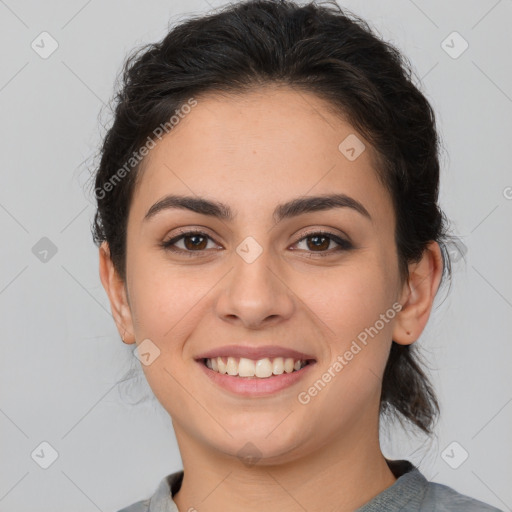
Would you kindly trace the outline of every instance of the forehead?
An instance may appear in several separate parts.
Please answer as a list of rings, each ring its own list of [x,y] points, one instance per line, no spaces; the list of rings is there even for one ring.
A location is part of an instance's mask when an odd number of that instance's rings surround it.
[[[350,124],[335,113],[329,104],[312,93],[284,87],[278,88],[267,87],[239,95],[209,95],[197,98],[197,103],[149,153],[143,163],[143,173],[135,191],[130,215],[141,220],[154,202],[169,193],[216,198],[243,213],[249,205],[258,206],[246,214],[251,217],[266,212],[285,199],[338,192],[348,194],[365,203],[370,213],[383,215],[390,206],[390,199],[377,177],[374,150],[369,144]]]

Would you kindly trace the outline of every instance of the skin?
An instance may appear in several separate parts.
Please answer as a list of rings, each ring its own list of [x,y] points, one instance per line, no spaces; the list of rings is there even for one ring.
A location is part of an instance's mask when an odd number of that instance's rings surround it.
[[[121,280],[112,264],[106,242],[100,248],[100,274],[120,334],[129,345],[150,338],[161,354],[143,370],[154,393],[171,417],[183,462],[184,480],[174,500],[181,512],[193,507],[203,511],[259,510],[276,511],[353,511],[396,482],[379,447],[379,400],[383,373],[392,342],[412,344],[425,328],[440,281],[442,262],[439,245],[432,241],[420,262],[409,265],[409,281],[400,281],[394,233],[396,219],[390,196],[376,176],[371,145],[315,95],[286,88],[265,87],[240,96],[200,98],[196,107],[150,151],[144,162],[144,173],[133,198],[128,221],[126,283]],[[211,383],[193,357],[211,348],[227,344],[278,344],[313,354],[317,362],[307,378],[273,395],[259,398],[238,397]],[[319,195],[343,192],[362,203],[371,216],[371,220],[349,207],[309,213],[275,223],[271,215],[277,204],[306,195]],[[375,323],[396,302],[403,308],[306,406],[297,401],[298,393],[308,389],[349,347],[358,334]],[[143,217],[155,202],[170,193],[218,200],[235,210],[235,220],[225,221],[181,209],[164,210],[146,222]],[[176,242],[177,247],[194,253],[189,257],[167,251],[158,244],[180,234],[178,228],[200,228],[212,238],[201,239],[201,255],[189,239]],[[328,240],[317,249],[313,238],[303,238],[321,229],[351,240],[354,249],[340,251],[337,242]],[[367,147],[355,161],[349,161],[337,147],[350,134],[355,134]],[[250,235],[261,245],[262,254],[250,264],[238,255],[236,247]],[[247,466],[236,453],[249,441],[258,449],[260,460]],[[332,253],[324,258],[317,255],[323,251]]]

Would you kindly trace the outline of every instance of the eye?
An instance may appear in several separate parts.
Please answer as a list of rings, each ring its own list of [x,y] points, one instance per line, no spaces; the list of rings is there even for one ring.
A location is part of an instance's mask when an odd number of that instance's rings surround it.
[[[209,235],[201,231],[195,230],[197,231],[184,231],[179,235],[161,244],[163,248],[172,252],[185,254],[188,256],[192,256],[194,252],[202,252],[206,249],[207,243],[205,240],[213,240]],[[182,240],[184,244],[184,248],[175,247],[176,244]]]
[[[312,254],[307,257],[328,256],[336,252],[353,249],[353,245],[348,241],[330,232],[324,231],[317,231],[305,235],[293,245],[296,245],[305,242],[307,248],[313,248]],[[207,233],[197,230],[192,231],[182,231],[179,235],[161,243],[163,248],[172,252],[184,254],[191,256],[195,253],[204,253],[209,241],[214,241]],[[332,241],[338,245],[338,249],[327,251],[321,249],[327,249],[331,244]],[[178,242],[183,242],[185,247],[176,247]],[[313,243],[307,243],[310,238]]]
[[[307,249],[313,248],[314,249],[308,257],[322,257],[331,255],[335,252],[340,252],[344,250],[349,250],[353,248],[352,243],[330,232],[324,231],[317,231],[304,235],[296,244],[305,243]],[[327,251],[321,249],[327,249],[331,244],[332,241],[339,245],[338,249]],[[311,239],[311,243],[307,242]]]

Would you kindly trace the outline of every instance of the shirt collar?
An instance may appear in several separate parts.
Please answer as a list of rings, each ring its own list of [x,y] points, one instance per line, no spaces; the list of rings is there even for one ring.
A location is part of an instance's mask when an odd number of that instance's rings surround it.
[[[172,500],[172,496],[176,494],[181,487],[184,471],[180,470],[165,477],[160,483],[157,489],[151,499],[149,505],[148,512],[179,512],[176,503]]]
[[[380,512],[384,510],[387,512],[396,512],[406,510],[410,512],[414,512],[419,511],[423,498],[428,486],[428,482],[422,474],[413,464],[406,460],[387,460],[388,465],[397,479],[395,483],[380,493],[374,498],[355,511],[358,512]]]
[[[408,511],[412,512],[420,509],[421,502],[429,482],[413,464],[406,460],[387,460],[388,465],[397,479],[395,483],[380,493],[370,501],[355,511],[358,512],[379,512],[383,510],[387,512],[396,512],[405,510],[406,505]],[[181,487],[184,471],[180,470],[165,477],[160,483],[149,503],[148,512],[180,512],[172,498]]]

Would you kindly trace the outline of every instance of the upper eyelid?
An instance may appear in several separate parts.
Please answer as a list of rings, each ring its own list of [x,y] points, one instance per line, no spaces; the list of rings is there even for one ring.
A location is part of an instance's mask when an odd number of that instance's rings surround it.
[[[303,238],[317,234],[323,234],[339,238],[351,243],[351,239],[348,235],[343,232],[337,233],[333,232],[330,228],[311,228],[306,231],[302,231],[296,236],[300,236],[298,237],[297,242],[302,240]]]
[[[347,235],[334,233],[325,228],[313,228],[310,230],[301,232],[298,236],[297,240],[292,244],[295,245],[310,236],[317,235],[319,234],[331,237],[332,241],[340,245],[335,239],[338,238],[350,244],[352,243],[350,239]],[[222,245],[216,241],[216,239],[201,228],[195,229],[192,228],[181,231],[162,243],[172,245],[188,236],[197,235],[205,236],[218,245]],[[196,252],[194,251],[190,251],[184,250],[186,252]],[[197,252],[205,252],[203,251],[196,251]],[[169,243],[173,241],[173,244]]]

